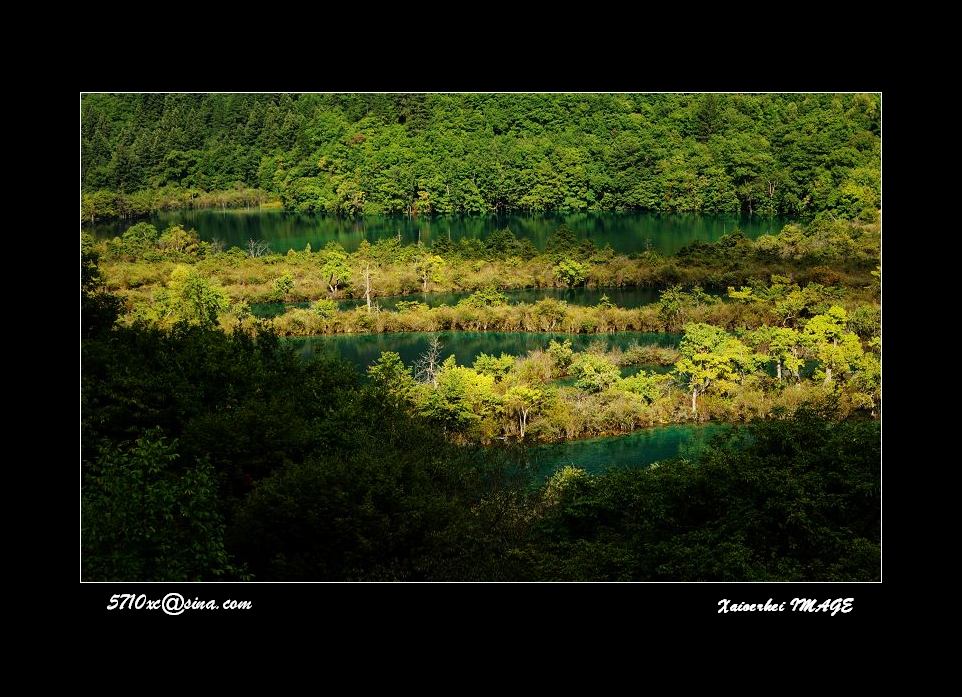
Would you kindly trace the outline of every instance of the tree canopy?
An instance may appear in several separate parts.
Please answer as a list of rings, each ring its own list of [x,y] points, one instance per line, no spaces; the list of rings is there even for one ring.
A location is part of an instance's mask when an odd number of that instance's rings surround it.
[[[880,94],[89,94],[82,99],[82,177],[85,219],[135,214],[171,204],[194,205],[209,192],[224,192],[208,199],[209,205],[244,205],[273,195],[288,209],[304,213],[469,214],[512,211],[646,210],[777,214],[810,217],[823,210],[848,219],[875,217],[880,195]]]

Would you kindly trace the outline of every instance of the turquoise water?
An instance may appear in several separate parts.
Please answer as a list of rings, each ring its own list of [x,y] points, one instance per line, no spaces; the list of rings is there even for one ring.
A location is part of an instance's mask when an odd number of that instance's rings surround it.
[[[579,334],[504,332],[455,332],[421,333],[413,332],[357,335],[336,335],[286,339],[303,356],[326,355],[347,360],[363,372],[385,351],[396,351],[407,365],[411,365],[427,348],[429,340],[436,335],[440,339],[442,360],[453,353],[461,365],[471,365],[479,353],[521,355],[531,350],[546,347],[551,339],[571,341],[575,350],[582,350],[595,341],[610,349],[617,346],[623,349],[632,343],[677,346],[682,334],[627,332],[589,335]],[[534,482],[540,482],[565,465],[572,465],[596,473],[615,468],[644,467],[663,459],[692,454],[705,445],[710,436],[729,426],[715,424],[702,425],[676,425],[640,430],[628,435],[573,441],[530,447],[523,454],[524,469]],[[668,372],[671,366],[629,366],[621,369],[622,376],[634,375],[641,369],[658,372]]]
[[[520,238],[529,238],[537,248],[543,249],[550,233],[563,223],[580,236],[622,252],[639,252],[649,248],[664,254],[674,254],[682,247],[695,241],[714,241],[738,228],[752,239],[762,234],[778,232],[789,221],[778,218],[646,213],[642,212],[450,217],[421,218],[370,216],[355,219],[297,214],[274,210],[245,210],[200,209],[192,210],[162,211],[146,219],[161,229],[173,224],[196,229],[203,240],[220,240],[227,246],[245,247],[250,239],[267,241],[274,252],[286,253],[288,249],[302,250],[309,242],[315,251],[331,241],[337,241],[351,252],[364,240],[372,241],[399,235],[404,242],[421,241],[427,245],[442,236],[457,240],[463,237],[484,239],[493,231],[508,227]],[[136,221],[104,221],[87,227],[98,238],[110,238],[121,234]]]
[[[725,424],[706,424],[702,425],[673,425],[639,430],[628,435],[571,441],[530,447],[525,456],[526,465],[533,479],[540,481],[566,465],[578,467],[590,473],[598,473],[619,468],[647,467],[656,462],[679,456],[693,456],[706,445],[712,436],[732,427]]]

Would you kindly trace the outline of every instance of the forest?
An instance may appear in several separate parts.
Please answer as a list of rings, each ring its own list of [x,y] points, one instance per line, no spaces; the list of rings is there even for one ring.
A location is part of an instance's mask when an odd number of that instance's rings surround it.
[[[429,94],[89,94],[81,99],[81,576],[83,581],[880,581],[882,384],[880,96],[857,94]],[[614,217],[632,210],[788,218],[768,233],[747,235],[737,226],[669,250],[598,243],[582,229],[559,223],[539,244],[505,226],[480,236],[434,236],[426,243],[384,233],[346,248],[337,238],[314,248],[254,235],[242,246],[228,246],[199,224],[161,223],[156,211],[207,208],[252,210],[242,224],[255,231],[262,215],[368,216],[489,216],[498,212],[597,211]],[[719,427],[699,447],[672,446],[662,458],[631,450],[635,434]],[[543,469],[544,453],[579,443],[623,443],[622,465],[561,455]],[[118,218],[118,234],[92,234],[90,223]]]
[[[167,208],[277,206],[290,211],[351,216],[367,214],[482,214],[510,211],[650,210],[781,215],[808,218],[826,210],[846,219],[872,219],[880,204],[880,95],[863,94],[304,94],[89,94],[82,99],[82,219],[130,218]]]

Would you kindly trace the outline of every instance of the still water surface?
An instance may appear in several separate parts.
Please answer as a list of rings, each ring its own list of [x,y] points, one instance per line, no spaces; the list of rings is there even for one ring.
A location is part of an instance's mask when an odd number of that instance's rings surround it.
[[[682,334],[627,332],[589,335],[579,334],[504,332],[459,332],[413,333],[335,335],[285,339],[304,357],[323,355],[345,359],[363,372],[385,351],[396,351],[407,365],[411,365],[426,349],[430,339],[436,335],[442,343],[442,360],[453,353],[461,365],[471,365],[479,353],[522,355],[531,350],[546,347],[551,339],[570,339],[575,350],[582,350],[595,340],[604,343],[607,348],[626,347],[632,343],[677,346]],[[727,427],[719,424],[702,425],[674,425],[640,430],[628,435],[565,442],[531,447],[524,453],[525,469],[533,483],[540,482],[565,465],[573,465],[594,473],[614,468],[644,467],[661,460],[680,455],[692,455],[705,445],[711,435]],[[633,366],[620,369],[623,376],[636,374],[641,367]],[[646,371],[667,372],[671,367],[643,366]],[[574,380],[557,381],[559,386]]]
[[[527,468],[534,481],[540,481],[548,477],[555,471],[567,465],[578,467],[592,473],[599,473],[613,469],[645,467],[662,460],[679,456],[688,457],[693,456],[706,445],[712,436],[732,427],[725,424],[706,424],[702,425],[673,425],[639,430],[627,435],[564,442],[532,447],[526,453]]]
[[[537,248],[544,249],[548,235],[564,223],[582,238],[590,239],[602,247],[607,244],[619,252],[639,252],[649,248],[664,254],[674,254],[682,247],[695,241],[714,241],[737,228],[753,239],[762,234],[778,232],[789,221],[781,218],[699,215],[693,214],[661,214],[644,212],[442,217],[426,218],[371,216],[356,219],[299,214],[273,210],[245,210],[198,209],[192,210],[160,211],[146,220],[162,230],[173,223],[196,229],[203,241],[221,240],[227,246],[245,247],[250,239],[267,241],[274,252],[285,253],[290,249],[301,250],[309,243],[315,251],[336,240],[349,251],[355,250],[362,240],[374,241],[399,235],[404,242],[421,241],[427,245],[442,236],[456,241],[463,237],[484,239],[493,231],[508,227],[520,238],[529,238]],[[97,238],[108,238],[120,235],[137,220],[103,221],[87,227]]]

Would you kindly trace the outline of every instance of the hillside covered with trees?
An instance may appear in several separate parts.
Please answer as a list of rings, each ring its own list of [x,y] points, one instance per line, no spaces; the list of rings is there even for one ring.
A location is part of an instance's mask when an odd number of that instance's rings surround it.
[[[841,218],[871,220],[878,209],[880,190],[880,96],[861,94],[721,95],[641,94],[304,94],[89,94],[82,101],[82,220],[137,216],[165,208],[276,204],[300,213],[357,214],[477,214],[514,211],[644,210],[783,215],[807,218],[826,210]]]

